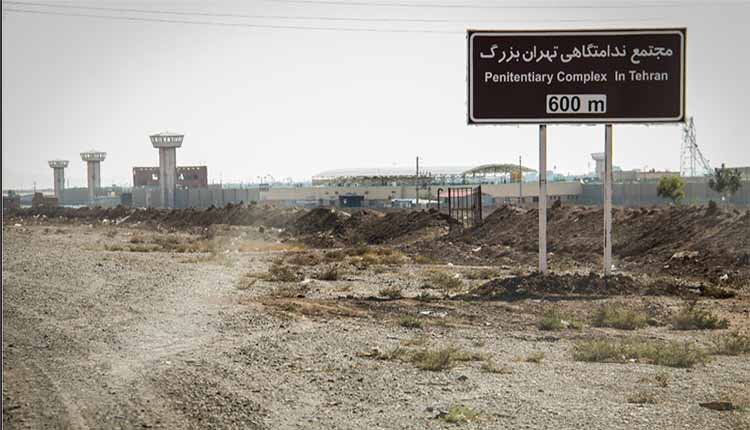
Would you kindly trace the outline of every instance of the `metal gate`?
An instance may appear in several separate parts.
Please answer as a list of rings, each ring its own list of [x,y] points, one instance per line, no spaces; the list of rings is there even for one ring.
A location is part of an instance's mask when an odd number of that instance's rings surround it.
[[[470,227],[478,225],[482,222],[482,195],[481,186],[475,187],[459,187],[447,189],[447,207],[448,215],[457,220],[463,227]],[[440,193],[442,189],[438,189],[438,211],[441,207],[441,198]]]

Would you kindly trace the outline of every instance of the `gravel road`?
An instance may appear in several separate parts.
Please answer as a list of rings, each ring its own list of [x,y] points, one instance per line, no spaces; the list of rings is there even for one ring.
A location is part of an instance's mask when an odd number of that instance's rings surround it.
[[[749,424],[746,415],[705,409],[697,403],[728,398],[750,400],[750,362],[746,356],[716,357],[706,365],[687,370],[635,363],[627,364],[580,363],[571,359],[570,348],[575,340],[601,334],[624,335],[614,330],[589,328],[576,332],[540,332],[535,325],[537,311],[546,304],[537,300],[515,303],[465,303],[456,301],[372,300],[373,291],[393,284],[405,285],[405,296],[419,294],[417,283],[410,280],[419,269],[408,265],[385,273],[351,273],[336,281],[305,280],[305,294],[280,296],[277,284],[261,280],[248,289],[238,287],[247,272],[264,272],[285,247],[253,228],[233,229],[227,241],[245,240],[243,252],[221,252],[206,257],[174,252],[129,252],[106,247],[126,243],[134,236],[148,233],[132,228],[42,224],[3,226],[3,424],[8,428],[88,428],[397,429],[457,428],[442,418],[453,405],[468,406],[479,416],[458,425],[462,428],[736,429]],[[506,369],[498,373],[483,372],[479,362],[467,361],[441,372],[423,371],[406,362],[369,359],[368,350],[388,351],[412,342],[481,352]],[[748,330],[748,297],[708,303],[726,313],[736,329]],[[676,333],[665,327],[649,327],[640,334],[649,338],[684,338],[705,345],[715,333]],[[419,315],[436,320],[421,329],[401,327],[396,320],[403,315]],[[627,399],[645,389],[657,399],[654,404],[635,404]],[[677,298],[654,298],[651,305],[668,309],[679,305]],[[545,354],[539,364],[525,360],[536,352]],[[653,382],[657,375],[667,375],[667,387]],[[586,303],[570,303],[572,309],[582,309]]]

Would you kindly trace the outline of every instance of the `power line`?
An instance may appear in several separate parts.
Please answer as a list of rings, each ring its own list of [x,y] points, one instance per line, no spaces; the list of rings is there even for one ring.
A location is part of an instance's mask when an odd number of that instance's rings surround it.
[[[266,24],[221,22],[213,21],[202,21],[178,19],[174,19],[112,15],[61,12],[46,10],[35,10],[4,7],[3,12],[71,17],[78,17],[124,21],[133,22],[146,22],[212,26],[227,27],[240,27],[262,29],[292,30],[331,31],[354,32],[381,33],[399,33],[456,35],[460,33],[455,31],[424,29],[404,29],[361,27],[336,27],[314,26]],[[593,20],[589,22],[598,22]]]
[[[53,3],[32,2],[4,1],[5,4],[62,9],[69,9],[148,14],[191,16],[200,16],[230,18],[261,19],[296,20],[319,21],[347,21],[392,23],[457,23],[482,22],[491,23],[514,22],[622,22],[631,20],[620,18],[599,18],[595,19],[579,18],[569,18],[533,20],[526,19],[502,20],[482,18],[468,18],[464,19],[448,18],[414,18],[386,17],[382,18],[374,17],[344,17],[322,16],[276,15],[241,14],[235,13],[220,13],[200,11],[191,12],[160,9],[156,10],[129,8],[120,8],[53,4]],[[640,21],[651,21],[661,20],[665,18],[653,17],[637,19]]]
[[[359,32],[407,33],[446,34],[456,35],[457,31],[447,31],[424,29],[394,29],[372,28],[346,27],[326,27],[270,24],[236,23],[207,21],[184,20],[144,17],[122,16],[91,14],[60,12],[9,8],[2,8],[3,12],[72,17],[78,17],[136,22],[148,22],[181,24],[214,26],[229,27],[240,27],[264,29],[293,30],[332,31]]]
[[[556,9],[615,9],[664,8],[681,8],[687,6],[714,6],[719,4],[730,5],[743,5],[743,1],[733,2],[674,2],[652,3],[614,4],[609,5],[595,4],[573,4],[555,5],[547,4],[533,5],[529,4],[503,5],[481,4],[441,4],[398,2],[382,2],[339,0],[264,0],[271,2],[297,4],[312,4],[346,6],[389,7],[410,8],[432,8],[455,9]]]

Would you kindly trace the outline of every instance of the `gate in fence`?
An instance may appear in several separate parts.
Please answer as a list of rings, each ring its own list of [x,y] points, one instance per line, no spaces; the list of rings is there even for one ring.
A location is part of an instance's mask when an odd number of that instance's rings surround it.
[[[470,227],[478,225],[482,222],[482,195],[481,186],[475,187],[464,187],[448,188],[446,200],[443,207],[447,207],[448,215],[458,221],[464,227]],[[438,210],[441,210],[441,190],[438,190]]]

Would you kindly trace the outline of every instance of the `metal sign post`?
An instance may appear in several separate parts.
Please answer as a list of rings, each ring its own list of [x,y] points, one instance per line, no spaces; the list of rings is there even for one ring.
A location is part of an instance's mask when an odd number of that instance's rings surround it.
[[[547,182],[546,173],[547,155],[546,151],[547,141],[547,126],[542,123],[539,127],[539,193],[538,202],[539,206],[538,210],[539,216],[539,271],[543,274],[547,274],[547,236],[546,232],[547,228]]]
[[[613,181],[612,162],[612,124],[605,124],[605,165],[603,189],[604,197],[603,207],[604,215],[604,275],[607,276],[611,275],[612,267],[612,185]]]

